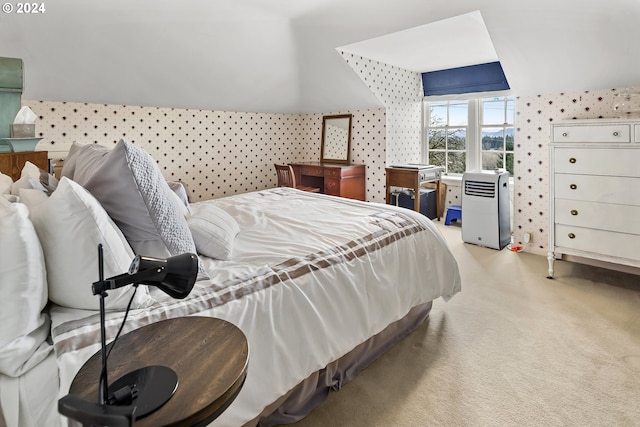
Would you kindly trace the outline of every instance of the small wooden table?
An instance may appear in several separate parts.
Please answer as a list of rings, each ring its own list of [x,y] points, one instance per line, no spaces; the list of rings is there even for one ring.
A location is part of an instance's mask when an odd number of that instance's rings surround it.
[[[139,328],[120,337],[108,360],[108,376],[110,383],[132,370],[151,365],[162,365],[173,369],[177,374],[179,383],[175,394],[160,408],[147,416],[135,420],[135,426],[205,426],[220,415],[233,401],[241,389],[246,377],[248,362],[248,343],[243,333],[235,325],[220,319],[205,317],[183,317],[161,321]],[[71,384],[70,393],[86,400],[98,402],[98,383],[101,366],[101,354],[99,350],[82,367]]]
[[[408,188],[413,189],[415,197],[414,210],[420,213],[420,184],[428,182],[435,182],[436,192],[436,215],[438,222],[440,219],[438,205],[440,201],[440,179],[441,167],[427,167],[422,169],[419,167],[386,167],[386,203],[390,204],[390,194],[392,186]]]

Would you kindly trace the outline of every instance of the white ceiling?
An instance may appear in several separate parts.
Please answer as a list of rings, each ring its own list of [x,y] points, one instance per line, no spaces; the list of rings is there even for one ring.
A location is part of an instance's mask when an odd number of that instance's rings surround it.
[[[383,107],[339,54],[336,47],[418,71],[427,71],[499,59],[515,96],[582,90],[616,88],[640,84],[640,0],[539,0],[532,2],[505,0],[186,0],[168,2],[153,0],[58,0],[45,3],[46,12],[36,15],[0,14],[0,56],[24,58],[25,65],[25,99],[255,112],[298,113],[326,112]]]
[[[490,36],[479,11],[472,12],[370,39],[345,46],[340,46],[338,50],[344,51],[419,73],[498,61],[499,59],[492,43]],[[437,40],[437,47],[432,43],[425,43],[425,41]]]

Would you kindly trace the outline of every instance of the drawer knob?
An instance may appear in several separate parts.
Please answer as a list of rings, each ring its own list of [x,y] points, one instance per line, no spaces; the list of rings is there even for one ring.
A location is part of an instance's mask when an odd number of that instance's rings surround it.
[[[572,210],[570,211],[571,215],[576,216],[578,215],[578,211],[574,209],[575,210]]]
[[[569,159],[569,162],[573,164],[576,163],[577,159],[576,161],[576,158],[573,158],[573,157]]]
[[[564,137],[567,137],[569,135],[567,134],[569,133],[566,132],[562,133],[563,138]]]
[[[577,185],[575,184],[571,184],[570,187],[570,189],[575,190],[577,189]]]
[[[613,136],[617,137],[619,134],[619,132],[615,131],[613,132]]]
[[[570,239],[573,239],[577,236],[573,233],[569,233],[568,236]]]

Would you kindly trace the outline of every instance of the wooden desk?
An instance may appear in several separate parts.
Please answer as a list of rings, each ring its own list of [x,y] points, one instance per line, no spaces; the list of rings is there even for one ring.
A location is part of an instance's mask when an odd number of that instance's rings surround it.
[[[135,426],[157,426],[168,425],[183,426],[206,425],[220,415],[236,397],[243,385],[248,365],[248,343],[243,333],[235,326],[220,319],[205,317],[183,317],[161,321],[145,326],[120,337],[108,360],[108,376],[110,383],[132,370],[151,365],[162,365],[173,369],[177,374],[179,383],[175,394],[159,409],[145,417],[135,420]],[[101,368],[101,355],[99,350],[82,367],[71,384],[70,393],[86,400],[97,402],[99,373]]]
[[[436,212],[437,220],[440,221],[440,216],[438,206],[440,199],[440,174],[442,168],[438,168],[434,172],[433,168],[429,168],[429,173],[425,173],[425,170],[418,168],[386,167],[386,204],[390,203],[391,186],[409,188],[413,190],[415,195],[414,210],[420,213],[420,184],[428,182],[436,182]]]
[[[348,198],[365,201],[365,172],[366,166],[363,164],[340,164],[316,162],[301,162],[292,164],[298,184],[313,187],[320,188],[322,193]]]

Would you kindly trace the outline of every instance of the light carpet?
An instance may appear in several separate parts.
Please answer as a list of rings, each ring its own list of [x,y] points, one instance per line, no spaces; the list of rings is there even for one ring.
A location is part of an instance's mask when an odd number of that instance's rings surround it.
[[[324,403],[293,427],[347,426],[351,427],[428,426],[640,426],[640,276],[631,275],[569,262],[556,262],[556,279],[547,280],[547,261],[543,256],[484,248],[462,242],[459,227],[438,224],[460,266],[464,290],[448,302],[436,300],[428,321],[337,392],[332,392]]]

